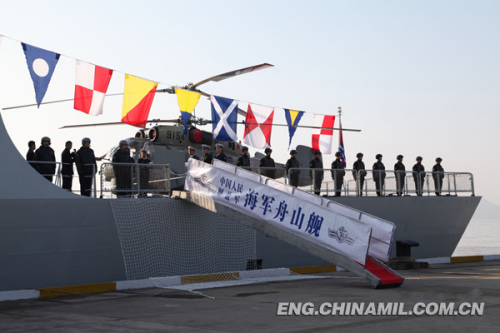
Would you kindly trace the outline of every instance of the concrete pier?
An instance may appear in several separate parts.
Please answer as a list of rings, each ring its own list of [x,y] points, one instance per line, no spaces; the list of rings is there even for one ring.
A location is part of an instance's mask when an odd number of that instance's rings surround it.
[[[0,332],[46,331],[55,332],[171,332],[329,332],[333,331],[352,332],[435,332],[446,331],[469,332],[496,331],[500,324],[500,261],[485,261],[482,262],[433,265],[429,268],[404,272],[407,282],[400,288],[381,290],[371,289],[363,279],[346,272],[326,273],[327,278],[263,283],[199,290],[203,295],[186,291],[154,288],[97,294],[79,295],[0,303]],[[322,303],[364,302],[366,307],[369,302],[404,303],[404,309],[408,311],[419,302],[426,304],[443,302],[454,303],[456,307],[462,303],[484,302],[484,314],[472,316],[386,315],[312,316],[277,316],[278,302],[312,302],[317,309]]]

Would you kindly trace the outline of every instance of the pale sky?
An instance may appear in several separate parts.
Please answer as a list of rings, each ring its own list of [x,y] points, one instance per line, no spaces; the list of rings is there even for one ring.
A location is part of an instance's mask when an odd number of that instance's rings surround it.
[[[43,1],[0,1],[0,34],[36,46],[66,55],[58,63],[44,101],[72,98],[74,92],[75,58],[120,71],[114,73],[108,93],[123,92],[123,72],[160,82],[159,88],[195,82],[216,74],[265,62],[272,63],[275,67],[217,83],[210,83],[200,87],[207,93],[275,107],[275,123],[286,123],[281,107],[307,111],[301,124],[311,125],[313,114],[335,114],[339,105],[343,108],[343,127],[363,129],[361,133],[343,133],[348,166],[354,162],[356,153],[364,152],[366,166],[370,168],[377,153],[383,154],[386,168],[392,170],[397,154],[404,154],[407,169],[411,169],[417,155],[423,155],[425,170],[430,170],[437,155],[443,158],[442,164],[446,171],[468,171],[474,174],[477,193],[500,205],[500,157],[496,150],[500,106],[500,1],[495,1],[275,1],[191,1]],[[58,130],[61,125],[120,121],[122,97],[109,97],[106,101],[103,116],[92,117],[72,109],[72,102],[0,112],[10,134],[21,154],[27,153],[27,141],[49,135],[58,157],[67,139],[78,144],[84,136],[90,137],[97,156],[104,154],[121,139],[135,135],[136,129],[127,125],[86,129]],[[4,38],[0,47],[0,107],[35,103],[35,94],[20,42]],[[180,115],[175,95],[157,94],[149,118],[173,119]],[[286,128],[275,127],[271,139],[275,160],[283,162],[287,159],[288,134]],[[292,144],[311,144],[311,129],[298,129]],[[210,118],[210,102],[202,98],[196,110],[196,115]],[[323,157],[326,165],[330,165],[333,155]],[[244,130],[240,125],[237,136],[242,140]],[[338,133],[334,133],[333,146],[338,146]]]

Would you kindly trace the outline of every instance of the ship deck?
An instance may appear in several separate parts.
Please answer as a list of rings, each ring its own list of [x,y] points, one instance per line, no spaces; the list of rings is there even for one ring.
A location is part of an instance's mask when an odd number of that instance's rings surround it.
[[[381,290],[371,289],[363,279],[358,278],[347,272],[324,273],[313,279],[261,283],[199,290],[202,294],[179,290],[154,288],[97,294],[78,295],[30,300],[0,302],[0,331],[5,332],[47,331],[54,332],[95,332],[99,331],[114,332],[174,332],[270,332],[328,332],[339,329],[343,332],[432,331],[483,331],[500,326],[500,260],[478,262],[431,265],[430,268],[402,271],[406,278],[405,284],[400,288]],[[429,316],[425,315],[337,316],[277,316],[278,302],[313,302],[317,309],[323,302],[364,302],[366,306],[371,302],[404,302],[406,311],[418,303],[445,302],[463,303],[484,302],[484,314],[480,316]]]

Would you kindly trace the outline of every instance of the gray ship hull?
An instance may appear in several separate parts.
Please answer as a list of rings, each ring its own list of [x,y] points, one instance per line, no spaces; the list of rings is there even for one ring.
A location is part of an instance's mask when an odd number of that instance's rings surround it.
[[[412,257],[419,259],[424,258],[450,257],[453,253],[470,221],[482,197],[413,197],[329,197],[329,199],[367,213],[390,221],[396,224],[395,240],[391,254],[391,258],[396,256],[396,240],[410,240],[418,242],[420,246],[411,248]],[[313,265],[324,265],[328,263],[283,243],[258,234],[257,239],[257,256],[263,260],[263,268],[304,266]]]
[[[235,221],[220,217],[197,206],[178,200],[164,198],[160,199],[117,199],[113,200],[93,199],[0,199],[0,267],[5,267],[0,272],[0,291],[125,280],[161,276],[209,273],[247,269],[248,260],[262,259],[262,268],[291,267],[321,265],[328,263],[286,244],[249,229]],[[479,197],[410,197],[406,198],[335,198],[339,202],[395,222],[397,226],[396,239],[418,241],[421,246],[412,250],[415,258],[427,258],[451,256],[479,202]],[[239,261],[234,260],[234,252],[244,253]]]

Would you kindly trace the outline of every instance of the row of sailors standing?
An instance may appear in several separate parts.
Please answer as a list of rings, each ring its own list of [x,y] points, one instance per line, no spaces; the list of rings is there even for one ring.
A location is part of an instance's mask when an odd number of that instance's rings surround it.
[[[321,160],[321,151],[315,151],[315,156],[309,165],[311,178],[313,182],[315,195],[320,195],[321,191],[321,184],[324,177],[323,164]],[[340,196],[345,174],[345,166],[341,159],[341,152],[335,154],[336,159],[332,162],[331,169],[331,173],[334,184],[335,196]],[[373,179],[375,183],[376,191],[377,196],[382,196],[386,176],[385,167],[382,162],[383,154],[376,154],[376,161],[372,167]],[[355,180],[359,181],[359,186],[358,195],[362,197],[362,191],[367,173],[363,159],[363,153],[357,153],[357,159],[354,163],[352,172]],[[419,177],[419,175],[425,175],[425,169],[422,163],[423,158],[419,155],[416,159],[417,163],[412,168],[412,175],[414,179],[417,195],[422,196],[425,177]],[[394,167],[397,188],[396,192],[397,196],[402,196],[406,175],[405,167],[403,163],[403,155],[397,155],[397,162]],[[432,169],[432,175],[434,182],[436,195],[440,197],[442,188],[444,175],[444,170],[441,165],[442,159],[438,156],[436,163]],[[287,172],[291,168],[298,168],[299,164],[296,159],[297,151],[293,150],[290,152],[291,156],[286,165]],[[293,186],[298,186],[299,174],[301,170],[290,170],[290,184]]]
[[[72,152],[72,141],[67,141],[61,156],[62,167],[61,171],[62,179],[62,187],[71,192],[73,176],[73,163],[76,165],[79,176],[81,194],[87,196],[91,194],[92,177],[97,171],[97,166],[95,156],[93,151],[90,147],[91,140],[88,138],[82,138],[82,146],[77,152],[74,148]],[[51,162],[56,162],[55,154],[54,150],[50,147],[51,143],[51,139],[46,136],[41,139],[41,146],[37,149],[34,141],[29,141],[28,145],[29,149],[26,155],[26,159],[34,169],[38,171],[42,176],[51,182],[56,171],[56,164]]]
[[[206,163],[211,164],[213,159],[221,160],[222,161],[227,162],[227,156],[223,152],[223,145],[219,143],[216,146],[216,153],[214,157],[210,152],[210,146],[204,144],[202,145],[203,157],[200,159],[196,154],[195,156],[196,150],[194,147],[188,147],[189,157]],[[271,178],[275,178],[276,172],[274,159],[271,158],[272,148],[266,148],[265,151],[266,156],[261,159],[259,165],[262,169],[264,175]],[[236,166],[244,168],[251,168],[250,157],[248,151],[248,147],[243,146],[241,155],[236,162]]]
[[[382,195],[386,176],[385,167],[382,162],[383,154],[376,154],[376,161],[372,167],[373,173],[373,179],[375,183],[377,197]],[[423,192],[423,187],[425,179],[425,168],[422,164],[423,157],[419,156],[416,159],[416,163],[412,169],[412,175],[414,179],[416,191],[418,196],[422,196]],[[394,167],[397,191],[396,192],[397,196],[402,196],[406,177],[406,170],[403,161],[404,155],[397,155],[397,162]],[[436,195],[440,197],[442,188],[444,175],[444,168],[441,166],[442,158],[438,157],[435,164],[432,169],[432,175],[434,182]],[[363,189],[365,178],[367,174],[363,160],[363,154],[358,152],[357,157],[358,158],[353,165],[353,175],[355,179],[359,176],[360,189]],[[340,160],[340,163],[332,164],[332,169],[338,169],[343,168],[343,164]],[[339,161],[341,155],[339,151],[336,155],[337,159],[334,163]],[[362,197],[362,191],[359,191],[358,195]]]

